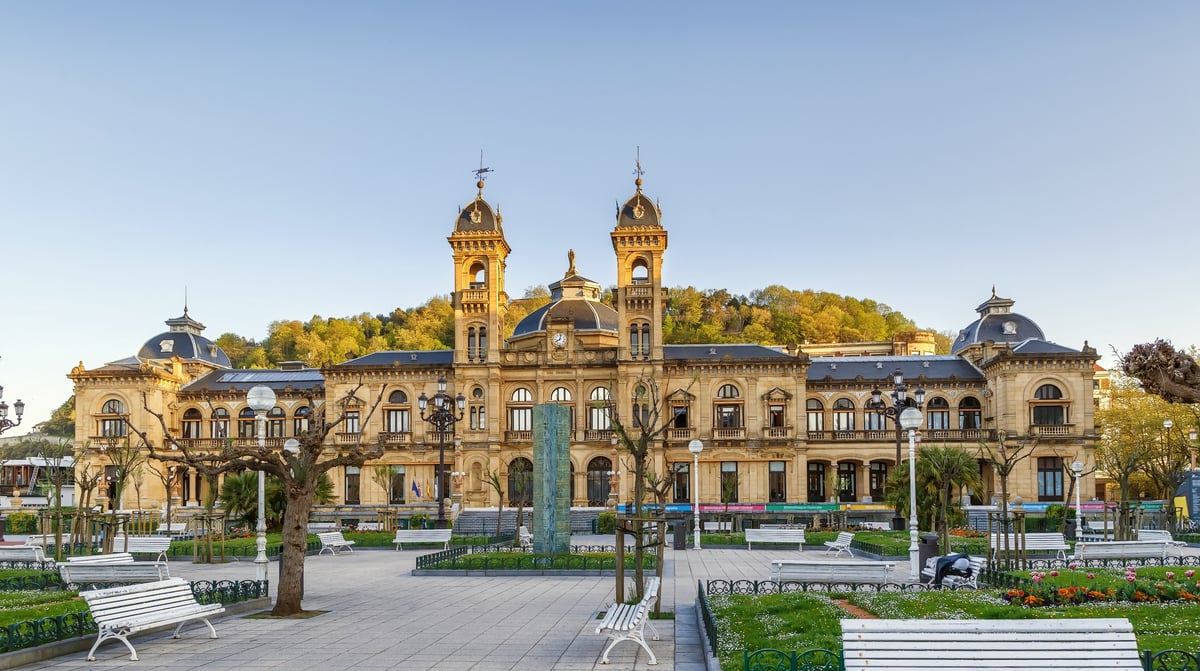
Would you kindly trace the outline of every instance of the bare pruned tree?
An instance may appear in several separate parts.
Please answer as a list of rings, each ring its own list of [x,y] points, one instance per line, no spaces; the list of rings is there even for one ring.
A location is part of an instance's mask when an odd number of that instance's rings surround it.
[[[383,453],[383,445],[379,442],[369,446],[363,444],[361,432],[355,442],[333,446],[326,445],[326,438],[335,428],[344,424],[351,407],[358,413],[360,406],[369,405],[361,424],[366,426],[384,397],[386,385],[381,385],[378,396],[368,405],[356,396],[363,386],[360,382],[336,402],[318,402],[315,390],[307,390],[303,395],[312,411],[307,429],[295,437],[299,445],[295,451],[270,448],[247,442],[225,441],[217,452],[192,448],[171,431],[163,415],[150,409],[144,397],[143,408],[158,419],[164,437],[162,445],[155,445],[148,435],[131,426],[145,443],[152,458],[162,462],[200,469],[211,466],[217,473],[261,470],[281,480],[286,499],[283,522],[282,573],[279,583],[276,602],[271,612],[275,617],[302,614],[301,589],[307,545],[307,521],[315,500],[320,476],[335,468],[350,466],[362,467],[368,460],[378,459]],[[336,414],[330,413],[331,404]]]

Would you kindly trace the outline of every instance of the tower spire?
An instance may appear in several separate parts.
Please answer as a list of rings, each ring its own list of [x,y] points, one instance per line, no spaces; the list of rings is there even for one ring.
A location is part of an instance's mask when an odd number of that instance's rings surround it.
[[[636,159],[634,175],[636,176],[635,181],[637,201],[633,209],[634,218],[639,219],[643,216],[645,209],[642,203],[642,186],[643,182],[642,177],[645,171],[641,168],[640,161],[640,144],[636,149]]]

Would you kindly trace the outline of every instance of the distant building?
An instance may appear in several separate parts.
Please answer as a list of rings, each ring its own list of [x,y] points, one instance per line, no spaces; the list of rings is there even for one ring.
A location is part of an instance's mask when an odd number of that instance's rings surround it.
[[[571,500],[575,506],[605,506],[615,485],[617,501],[629,501],[632,486],[603,407],[611,402],[624,419],[646,410],[636,379],[649,373],[662,388],[662,415],[670,427],[652,450],[652,469],[673,479],[668,501],[688,503],[693,499],[689,440],[701,439],[700,496],[703,503],[732,502],[755,505],[833,501],[881,501],[887,474],[897,467],[897,434],[892,420],[865,408],[875,387],[890,393],[892,372],[902,370],[910,388],[926,390],[922,444],[953,444],[976,455],[981,440],[995,442],[998,433],[1040,436],[1036,451],[1011,477],[1010,490],[1027,501],[1062,502],[1065,462],[1090,459],[1097,439],[1093,417],[1097,354],[1093,348],[1075,349],[1050,342],[1034,321],[1011,310],[1015,302],[992,293],[954,342],[952,355],[934,355],[932,333],[899,334],[892,342],[820,344],[789,348],[742,344],[664,345],[663,328],[667,291],[662,269],[669,238],[658,205],[643,193],[640,177],[634,194],[619,208],[610,236],[617,276],[615,307],[601,302],[601,285],[579,274],[572,251],[562,276],[548,285],[553,299],[521,320],[505,340],[505,272],[509,250],[499,213],[479,194],[460,211],[449,234],[456,339],[454,350],[376,352],[320,370],[292,363],[273,370],[236,370],[189,313],[167,321],[168,330],[147,340],[136,355],[91,369],[81,363],[68,375],[75,383],[78,461],[105,466],[102,445],[125,434],[124,417],[158,441],[163,431],[142,404],[164,414],[171,431],[195,447],[255,439],[254,415],[244,402],[248,388],[262,383],[276,390],[279,405],[268,415],[268,443],[274,448],[307,425],[306,392],[362,412],[329,438],[330,448],[359,439],[387,445],[379,464],[392,467],[388,487],[368,476],[372,466],[332,473],[338,502],[347,506],[428,503],[437,491],[448,492],[466,508],[497,505],[497,495],[484,481],[489,472],[500,473],[508,499],[519,489],[513,464],[532,460],[532,406],[551,402],[571,407]],[[450,393],[466,396],[465,414],[450,437],[452,458],[446,470],[464,475],[436,484],[439,436],[419,418],[418,396],[434,394],[443,375]],[[198,505],[201,485],[193,472],[172,495],[185,505]],[[999,485],[983,462],[986,490],[971,493],[976,501],[990,503]],[[165,495],[155,477],[147,477],[142,499],[160,504]],[[365,422],[367,399],[377,398],[383,389],[383,405]]]

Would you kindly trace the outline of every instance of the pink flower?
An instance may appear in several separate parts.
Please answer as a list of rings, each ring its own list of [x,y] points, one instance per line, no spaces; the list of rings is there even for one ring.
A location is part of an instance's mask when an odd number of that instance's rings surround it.
[[[1039,583],[1041,582],[1043,578],[1042,574],[1038,573],[1033,573],[1032,575],[1031,573],[1031,578],[1035,583]]]
[[[1185,572],[1185,577],[1190,578],[1191,578],[1195,575],[1195,571],[1190,569]]]
[[[1069,569],[1073,570],[1077,570],[1078,564],[1074,562],[1073,562],[1069,564]]]
[[[1091,580],[1095,578],[1095,574],[1093,573],[1087,573],[1086,576],[1089,580]]]
[[[1130,583],[1135,582],[1136,578],[1135,576],[1127,574],[1125,579]]]
[[[1059,572],[1057,570],[1053,570],[1048,574],[1052,577],[1057,577],[1059,576]]]
[[[1166,571],[1165,576],[1167,580],[1174,580],[1175,576],[1175,572],[1167,572]]]

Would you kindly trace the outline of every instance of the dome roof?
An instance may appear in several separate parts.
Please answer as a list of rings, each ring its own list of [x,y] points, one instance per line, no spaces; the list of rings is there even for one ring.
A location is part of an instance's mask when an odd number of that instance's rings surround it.
[[[550,322],[570,322],[575,331],[602,331],[618,333],[618,314],[614,309],[600,301],[602,290],[600,284],[576,274],[573,250],[568,253],[569,267],[563,279],[548,285],[551,292],[551,302],[530,313],[517,324],[511,337],[516,338],[527,335],[544,332]]]
[[[961,330],[952,347],[952,353],[957,354],[970,346],[988,341],[1003,343],[1017,344],[1030,340],[1045,340],[1044,332],[1032,319],[1010,311],[1014,301],[1010,299],[998,298],[994,289],[991,298],[976,308],[981,317]]]
[[[481,179],[477,184],[479,192],[474,200],[459,211],[455,224],[455,232],[492,232],[501,230],[502,216],[489,205],[482,197],[484,183]]]
[[[231,363],[225,352],[213,342],[201,335],[204,325],[188,316],[186,306],[182,317],[166,320],[169,331],[161,333],[146,341],[137,353],[138,358],[144,360],[163,360],[177,356],[186,360],[198,360],[226,368],[231,367]]]
[[[661,213],[656,203],[651,202],[649,198],[641,192],[640,183],[636,192],[618,211],[617,227],[661,227],[660,217]]]

